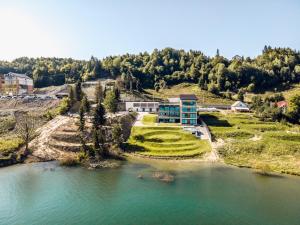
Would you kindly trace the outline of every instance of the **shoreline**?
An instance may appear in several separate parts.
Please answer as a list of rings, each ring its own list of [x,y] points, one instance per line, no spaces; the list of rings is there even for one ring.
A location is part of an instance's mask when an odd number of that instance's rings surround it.
[[[238,164],[225,162],[221,157],[217,160],[212,160],[208,157],[210,153],[206,154],[201,157],[164,157],[146,156],[136,153],[122,153],[122,156],[124,156],[125,161],[136,163],[143,163],[153,165],[160,167],[166,165],[176,165],[176,169],[178,167],[185,169],[188,169],[188,167],[192,167],[203,164],[218,164],[220,165],[243,169],[243,168],[252,170],[255,174],[256,173],[260,174],[264,176],[282,176],[286,175],[300,177],[300,173],[285,171],[269,171],[265,172],[246,164]],[[37,157],[33,155],[28,155],[24,161],[11,164],[5,166],[1,166],[0,169],[3,168],[20,164],[26,164],[41,163],[45,162],[60,161],[57,159],[44,159]],[[78,165],[87,168],[90,168],[83,164]],[[104,160],[98,163],[100,164],[103,163],[108,160]]]

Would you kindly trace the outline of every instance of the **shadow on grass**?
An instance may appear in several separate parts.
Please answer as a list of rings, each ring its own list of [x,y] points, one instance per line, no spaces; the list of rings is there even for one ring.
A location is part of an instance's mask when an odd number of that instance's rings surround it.
[[[146,150],[144,147],[132,144],[126,143],[125,142],[122,146],[122,149],[127,152],[137,152],[137,151],[141,152],[145,152]]]
[[[150,142],[160,143],[164,142],[162,139],[158,138],[148,138],[147,141]]]
[[[224,127],[232,127],[232,125],[226,120],[220,120],[217,116],[206,114],[201,114],[200,116],[205,123],[209,126]]]

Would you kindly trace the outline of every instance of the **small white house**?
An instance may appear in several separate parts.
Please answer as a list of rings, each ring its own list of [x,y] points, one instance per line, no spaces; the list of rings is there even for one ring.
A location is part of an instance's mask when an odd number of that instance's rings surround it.
[[[236,101],[232,106],[231,104],[231,110],[237,112],[249,112],[250,110],[246,103],[240,101]]]
[[[126,111],[146,112],[158,112],[159,104],[159,102],[125,102]]]

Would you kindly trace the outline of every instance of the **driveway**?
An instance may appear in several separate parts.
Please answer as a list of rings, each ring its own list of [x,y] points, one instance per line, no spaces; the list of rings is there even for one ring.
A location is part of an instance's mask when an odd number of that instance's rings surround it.
[[[148,114],[150,113],[148,112],[137,112],[138,114],[136,120],[133,125],[134,126],[145,126],[142,122],[143,117]]]

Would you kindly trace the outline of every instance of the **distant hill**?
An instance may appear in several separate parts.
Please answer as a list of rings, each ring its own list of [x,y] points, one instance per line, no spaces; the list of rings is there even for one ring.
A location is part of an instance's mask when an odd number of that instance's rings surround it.
[[[101,60],[93,57],[89,60],[77,60],[69,58],[29,58],[25,57],[19,58],[11,62],[4,61],[0,61],[0,74],[10,72],[10,71],[24,73],[33,78],[35,87],[45,87],[55,85],[62,85],[66,83],[73,83],[80,79],[86,81],[104,78],[119,79],[128,90],[129,83],[139,89],[153,89],[157,90],[162,89],[166,86],[171,86],[187,82],[187,83],[196,84],[203,90],[216,94],[220,92],[251,92],[255,93],[262,92],[276,88],[279,90],[286,89],[294,85],[300,83],[300,52],[289,48],[273,48],[265,46],[261,55],[254,58],[240,56],[236,56],[231,59],[225,58],[218,53],[213,57],[206,56],[200,51],[187,51],[168,48],[160,50],[155,49],[152,53],[128,54],[113,56],[109,56]]]

